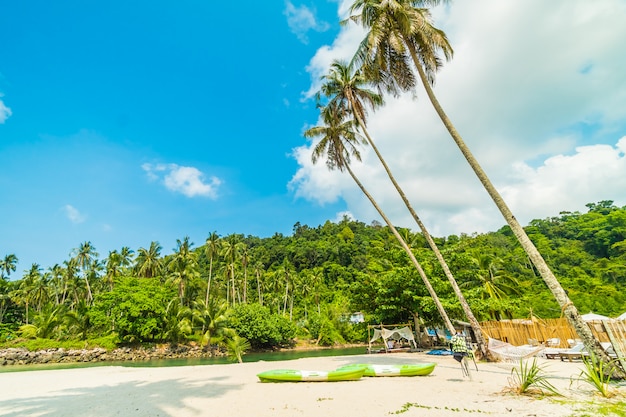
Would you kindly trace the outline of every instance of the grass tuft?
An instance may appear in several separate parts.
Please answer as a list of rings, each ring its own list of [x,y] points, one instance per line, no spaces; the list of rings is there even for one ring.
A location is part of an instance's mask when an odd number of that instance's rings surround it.
[[[548,376],[543,368],[538,365],[535,357],[531,363],[521,358],[519,367],[514,367],[511,372],[508,389],[517,394],[537,394],[544,395],[548,394],[557,395],[561,395],[558,391],[548,380]]]
[[[592,353],[587,357],[583,357],[584,368],[581,372],[579,378],[590,385],[597,390],[600,395],[606,398],[610,398],[616,395],[617,391],[610,386],[613,374],[615,370],[615,364],[613,361],[606,363]]]

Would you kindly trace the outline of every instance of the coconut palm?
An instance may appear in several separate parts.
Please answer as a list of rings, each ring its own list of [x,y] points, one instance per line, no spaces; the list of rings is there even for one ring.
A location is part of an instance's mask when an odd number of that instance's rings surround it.
[[[190,282],[199,274],[198,269],[196,253],[191,250],[193,244],[188,240],[191,239],[187,236],[182,241],[177,238],[177,246],[174,250],[174,253],[168,264],[168,268],[172,275],[171,279],[178,287],[181,305],[189,305],[185,303],[185,291]]]
[[[470,150],[443,109],[432,89],[436,71],[442,66],[441,53],[446,60],[451,59],[453,51],[444,32],[434,27],[429,10],[424,7],[439,4],[437,0],[356,0],[351,7],[351,20],[361,25],[368,31],[355,54],[355,61],[363,64],[371,76],[389,91],[396,92],[400,89],[409,89],[413,87],[411,64],[416,69],[421,83],[432,105],[459,149],[496,205],[563,311],[564,315],[588,348],[604,361],[609,362],[609,357],[591,331],[539,252],[515,217]],[[622,369],[618,377],[626,378],[626,371]]]
[[[236,290],[235,281],[236,263],[240,256],[244,246],[244,243],[240,241],[240,235],[232,234],[225,238],[222,243],[221,255],[227,263],[226,268],[227,289],[230,285],[230,291],[227,290],[227,299],[231,300],[233,306],[235,303],[235,298],[238,291]]]
[[[370,82],[368,78],[364,76],[362,71],[353,69],[350,65],[341,61],[334,61],[327,76],[322,77],[324,81],[320,93],[329,98],[330,102],[336,102],[341,106],[349,109],[367,141],[375,153],[392,183],[412,216],[435,255],[454,291],[474,333],[482,357],[488,358],[488,349],[479,323],[474,315],[457,282],[436,244],[425,226],[413,208],[402,188],[396,180],[389,167],[370,135],[366,126],[367,107],[375,108],[383,104],[382,96],[368,89]]]
[[[114,282],[115,278],[121,275],[122,261],[122,255],[116,250],[112,250],[114,251],[110,251],[106,261],[106,267],[105,280],[108,284],[110,292],[113,290]]]
[[[206,240],[205,245],[205,253],[209,261],[209,271],[207,281],[207,288],[205,298],[205,304],[208,304],[209,300],[210,290],[212,277],[213,267],[213,261],[215,257],[219,253],[220,247],[220,243],[219,236],[216,232],[212,232]]]
[[[89,280],[89,276],[88,271],[91,267],[93,262],[98,256],[98,254],[93,246],[88,240],[87,242],[81,243],[77,249],[74,249],[74,257],[76,260],[78,266],[81,270],[84,278],[87,290],[87,301],[90,302],[93,300],[93,296],[90,285]]]
[[[199,322],[202,326],[202,344],[210,346],[223,342],[225,335],[229,335],[232,330],[228,326],[228,319],[227,314],[229,307],[226,301],[222,299],[211,298],[207,304],[202,301],[197,301],[194,303],[193,316],[195,322]]]
[[[139,277],[152,278],[161,273],[162,261],[160,254],[162,247],[158,242],[152,241],[150,245],[149,249],[141,248],[138,249],[138,254],[135,260],[135,266],[134,268]]]
[[[313,164],[317,162],[322,155],[327,155],[326,164],[329,169],[337,169],[342,172],[346,170],[386,223],[407,254],[420,275],[446,326],[451,333],[455,333],[454,327],[421,266],[404,240],[374,199],[364,187],[350,167],[350,155],[360,161],[360,153],[356,147],[362,136],[355,131],[355,124],[353,120],[344,121],[347,115],[346,111],[335,101],[322,109],[322,117],[325,124],[308,129],[304,134],[307,138],[321,137],[320,141],[314,146],[312,157]]]
[[[42,277],[41,269],[38,263],[33,263],[28,271],[24,271],[25,273],[21,281],[17,284],[17,288],[11,292],[10,296],[17,305],[24,305],[25,311],[25,317],[26,323],[28,326],[30,313],[29,309],[32,304],[37,302],[36,297],[36,290]]]
[[[7,254],[4,258],[0,260],[0,279],[7,279],[10,275],[10,274],[16,270],[18,259],[15,254]]]

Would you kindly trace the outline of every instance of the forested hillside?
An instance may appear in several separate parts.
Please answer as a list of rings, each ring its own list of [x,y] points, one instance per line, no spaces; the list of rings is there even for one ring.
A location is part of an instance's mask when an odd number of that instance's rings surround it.
[[[148,248],[131,249],[126,246],[101,257],[89,241],[81,244],[64,260],[46,269],[34,263],[27,271],[15,271],[16,255],[8,254],[0,262],[0,340],[6,346],[25,340],[88,341],[109,346],[120,343],[194,341],[201,343],[246,348],[249,342],[255,349],[289,344],[293,338],[310,339],[321,344],[364,340],[364,325],[351,325],[347,319],[352,312],[361,311],[367,323],[403,323],[417,318],[425,324],[438,325],[442,320],[418,273],[388,228],[375,222],[369,225],[347,219],[337,223],[328,222],[317,227],[295,224],[291,236],[276,234],[269,238],[211,233],[204,242],[194,243],[187,238],[177,241],[175,253],[162,257],[160,242],[152,242]],[[588,213],[564,212],[555,217],[532,221],[526,230],[581,313],[594,312],[616,317],[626,310],[626,207],[616,207],[611,200],[587,205]],[[507,226],[493,233],[442,237],[435,239],[478,320],[528,317],[531,313],[542,318],[560,317],[561,311]],[[408,229],[399,229],[412,249],[451,318],[465,320],[464,314],[441,268],[423,236]]]

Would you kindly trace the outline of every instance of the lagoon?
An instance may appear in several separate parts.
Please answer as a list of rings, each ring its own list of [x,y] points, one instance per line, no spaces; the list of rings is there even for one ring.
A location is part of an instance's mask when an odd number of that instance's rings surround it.
[[[164,367],[224,364],[233,363],[226,357],[214,357],[211,358],[160,359],[143,361],[112,361],[90,362],[77,362],[19,365],[12,365],[0,366],[0,373],[29,371],[40,370],[52,370],[111,366],[134,367]],[[341,356],[358,355],[365,354],[367,349],[364,345],[359,347],[314,349],[300,350],[297,349],[274,352],[255,352],[249,353],[243,356],[243,362],[276,361],[281,361],[312,357]]]

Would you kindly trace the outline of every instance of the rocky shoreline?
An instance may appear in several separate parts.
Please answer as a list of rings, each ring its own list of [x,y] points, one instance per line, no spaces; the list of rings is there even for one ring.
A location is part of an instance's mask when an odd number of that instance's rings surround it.
[[[183,345],[173,346],[166,345],[147,348],[119,348],[109,351],[103,348],[83,349],[70,349],[56,348],[37,351],[30,351],[24,348],[10,348],[0,350],[0,366],[57,363],[101,362],[108,361],[112,362],[119,361],[143,361],[167,359],[207,358],[224,356],[225,352],[215,349],[209,349],[196,346]]]

